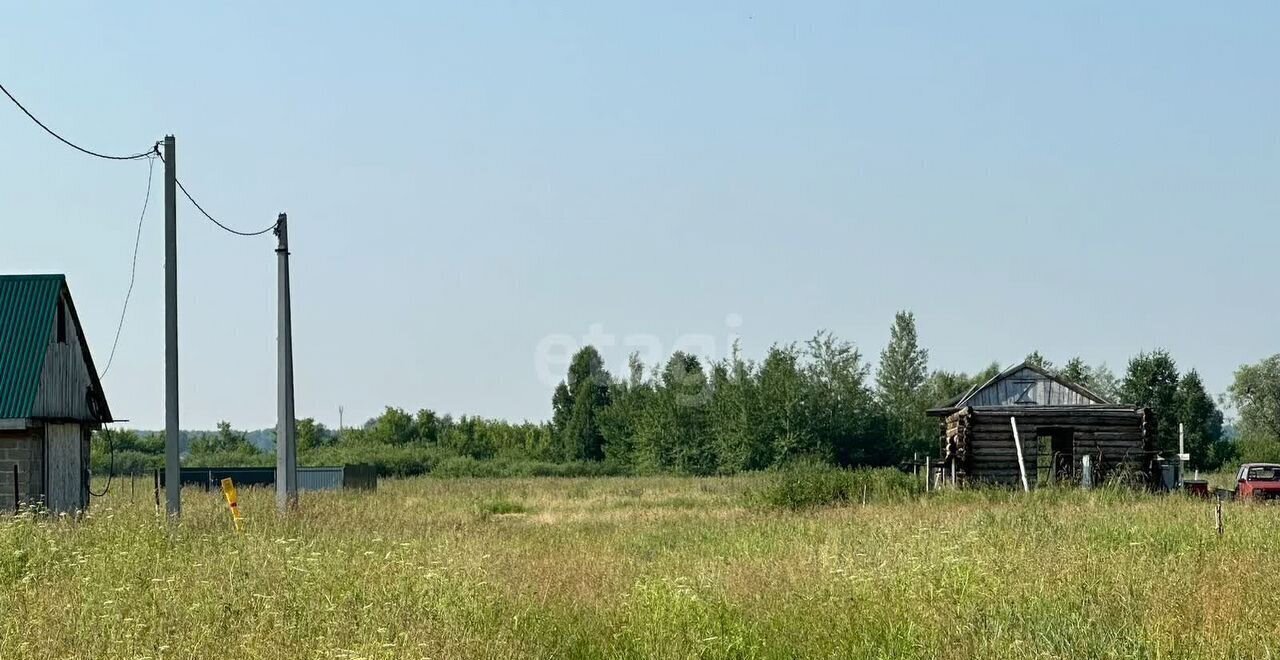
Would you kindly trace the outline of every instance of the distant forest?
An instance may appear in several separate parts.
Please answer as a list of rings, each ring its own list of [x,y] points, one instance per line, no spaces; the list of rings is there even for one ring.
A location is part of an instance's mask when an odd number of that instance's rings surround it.
[[[919,345],[914,314],[900,311],[893,321],[890,338],[874,367],[854,344],[822,331],[806,342],[774,345],[759,362],[742,358],[736,345],[730,358],[713,362],[678,351],[662,365],[644,365],[633,355],[625,374],[609,374],[598,351],[589,345],[574,355],[565,377],[553,393],[549,423],[516,423],[471,416],[452,417],[421,408],[414,414],[393,406],[361,426],[334,431],[310,418],[297,420],[300,461],[303,465],[375,464],[383,475],[429,474],[486,476],[674,473],[704,475],[768,469],[802,457],[847,466],[887,466],[937,451],[937,422],[923,413],[990,379],[1001,370],[996,362],[973,374],[929,369],[928,351]],[[1036,351],[1027,360],[1064,378],[1082,384],[1113,402],[1153,407],[1158,419],[1158,450],[1176,452],[1179,422],[1184,425],[1192,467],[1211,471],[1238,460],[1280,461],[1280,354],[1239,368],[1227,393],[1217,402],[1205,389],[1196,369],[1181,370],[1168,351],[1157,350],[1134,355],[1121,376],[1075,357],[1058,366]],[[188,466],[273,465],[274,431],[239,432],[224,421],[212,432],[184,432],[183,461]],[[93,469],[96,474],[144,472],[163,465],[163,434],[125,430],[105,430],[93,442]],[[1226,428],[1219,403],[1232,405],[1238,417]]]

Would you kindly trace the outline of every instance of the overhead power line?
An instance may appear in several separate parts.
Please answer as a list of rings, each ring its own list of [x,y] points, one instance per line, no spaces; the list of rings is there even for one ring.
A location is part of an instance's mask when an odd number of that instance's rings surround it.
[[[155,158],[148,158],[148,176],[144,203],[138,220],[132,259],[131,264],[130,279],[112,346],[106,365],[99,376],[100,379],[105,377],[113,363],[131,295],[135,283],[137,259],[139,250],[141,232],[144,218],[148,208],[152,185]]]
[[[104,154],[87,149],[76,144],[63,137],[46,125],[17,100],[1,83],[0,90],[26,115],[46,132],[58,140],[70,147],[88,155],[107,160],[136,160],[148,157],[157,152],[155,147],[146,151],[124,156]]]
[[[264,234],[276,228],[276,222],[260,230],[247,232],[234,229],[220,222],[203,209],[200,205],[185,188],[179,179],[174,180],[180,190],[189,201],[209,220],[219,227],[228,232],[240,236],[255,236]]]
[[[215,218],[206,211],[194,198],[185,187],[180,180],[175,178],[174,181],[179,189],[183,194],[199,212],[211,222],[227,232],[240,236],[257,236],[268,232],[274,230],[277,226],[278,221],[260,230],[254,231],[241,231],[228,226]],[[162,162],[164,161],[164,155],[156,152]]]
[[[33,114],[0,83],[0,90],[25,114],[35,123],[51,136],[68,146],[88,155],[109,160],[135,160],[157,156],[163,157],[160,153],[158,143],[149,150],[130,155],[123,156],[104,154],[82,147],[63,137],[49,127]],[[219,227],[230,233],[241,236],[257,236],[271,231],[277,227],[275,223],[256,231],[240,231],[226,225],[216,219],[206,211],[200,205],[187,190],[180,180],[175,180],[180,190],[202,215]],[[149,175],[148,191],[150,187],[150,173]]]

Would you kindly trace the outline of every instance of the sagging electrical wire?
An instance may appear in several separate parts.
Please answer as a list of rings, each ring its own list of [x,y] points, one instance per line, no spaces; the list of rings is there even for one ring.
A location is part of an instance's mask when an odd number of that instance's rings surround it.
[[[130,155],[112,155],[100,153],[80,146],[63,137],[44,123],[32,113],[7,90],[1,83],[0,89],[18,108],[47,133],[69,147],[88,155],[103,159],[123,161],[128,160],[136,160],[149,157],[155,152],[155,148],[145,151]]]
[[[277,227],[277,223],[274,223],[260,230],[248,232],[234,229],[220,222],[203,209],[199,204],[184,187],[180,180],[175,179],[175,183],[187,199],[209,220],[219,227],[228,232],[240,236],[244,236],[248,237],[261,235],[273,230]]]
[[[278,222],[272,224],[260,230],[254,231],[241,231],[228,226],[215,218],[204,209],[194,198],[185,187],[180,179],[175,179],[176,185],[183,194],[200,213],[211,222],[220,228],[234,235],[249,237],[261,235],[273,230],[277,227]],[[164,161],[163,154],[159,154],[159,158]]]
[[[131,264],[130,279],[112,346],[107,363],[98,378],[105,378],[113,363],[131,295],[135,283],[137,260],[139,251],[142,226],[149,204],[152,186],[155,157],[148,158],[148,176],[143,206],[138,220]]]
[[[114,476],[115,460],[113,434],[110,430],[104,430],[104,434],[107,438],[110,455],[110,464],[107,482],[101,493],[94,493],[90,485],[89,492],[91,496],[100,498],[104,496],[109,492]]]

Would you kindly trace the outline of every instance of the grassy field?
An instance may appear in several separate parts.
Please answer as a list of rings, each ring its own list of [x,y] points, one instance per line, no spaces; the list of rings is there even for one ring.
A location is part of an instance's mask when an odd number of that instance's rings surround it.
[[[220,496],[189,490],[181,523],[167,524],[157,516],[149,490],[122,482],[81,521],[0,517],[0,658],[160,658],[752,657],[931,658],[1272,657],[1280,655],[1280,548],[1275,507],[1226,503],[1226,535],[1215,535],[1210,502],[1113,492],[1042,491],[1029,496],[999,491],[946,493],[928,498],[851,505],[793,513],[752,504],[764,476],[713,479],[645,478],[384,481],[377,493],[308,494],[299,516],[278,520],[270,491],[244,493],[247,534],[235,535]]]

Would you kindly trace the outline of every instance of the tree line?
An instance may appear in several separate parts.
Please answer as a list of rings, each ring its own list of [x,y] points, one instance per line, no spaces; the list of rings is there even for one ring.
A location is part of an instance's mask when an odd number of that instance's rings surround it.
[[[563,381],[553,390],[550,421],[517,423],[471,416],[454,417],[425,409],[412,413],[393,406],[361,426],[335,431],[309,418],[298,420],[299,460],[304,464],[375,463],[384,474],[578,474],[637,473],[724,474],[772,468],[800,458],[847,466],[891,466],[938,450],[938,420],[925,416],[926,409],[946,404],[1000,373],[997,362],[973,373],[930,369],[928,351],[920,345],[913,313],[896,314],[888,342],[873,365],[854,344],[825,331],[804,342],[773,345],[759,361],[744,358],[736,344],[729,357],[715,361],[678,351],[662,364],[645,365],[633,354],[623,375],[611,374],[594,346],[583,347],[572,358]],[[1059,367],[1036,351],[1025,360],[1114,402],[1151,407],[1157,416],[1157,450],[1175,453],[1181,423],[1193,467],[1211,471],[1236,460],[1280,460],[1280,354],[1240,368],[1222,402],[1231,404],[1240,416],[1234,429],[1225,425],[1219,403],[1207,392],[1196,369],[1181,371],[1168,351],[1156,350],[1133,356],[1122,375],[1074,356]],[[184,450],[184,465],[272,465],[273,455],[224,422],[213,432],[192,435]],[[94,442],[94,471],[106,470],[112,446],[118,471],[143,471],[162,465],[163,436],[124,430],[102,432],[106,442]]]

